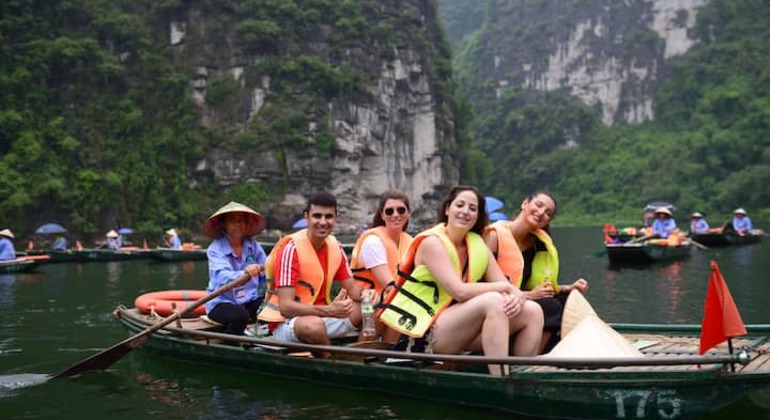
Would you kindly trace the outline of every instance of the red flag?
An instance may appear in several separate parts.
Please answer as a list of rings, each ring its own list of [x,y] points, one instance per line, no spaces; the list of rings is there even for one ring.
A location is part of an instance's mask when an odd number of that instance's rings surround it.
[[[77,251],[81,251],[83,248],[81,242],[78,240],[76,240],[76,249]]]
[[[146,239],[144,240],[143,241],[143,248],[144,250],[148,250],[149,249],[148,246]]]
[[[711,348],[723,342],[729,338],[747,334],[745,326],[725,281],[715,261],[711,261],[711,272],[705,302],[700,341],[699,354],[703,354]]]
[[[34,244],[32,240],[31,239],[28,243],[28,245],[27,250],[32,251],[34,248]]]

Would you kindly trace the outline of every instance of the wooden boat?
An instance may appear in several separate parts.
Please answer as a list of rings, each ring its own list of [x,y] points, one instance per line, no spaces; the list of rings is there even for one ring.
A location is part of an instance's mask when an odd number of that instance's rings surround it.
[[[131,248],[123,248],[120,250],[113,250],[93,248],[85,248],[81,250],[72,251],[83,261],[119,261],[143,259],[149,258],[149,250],[143,250],[136,247]]]
[[[162,262],[182,261],[205,260],[207,259],[206,249],[198,248],[200,249],[181,249],[159,248],[146,250],[147,255],[154,260]]]
[[[722,344],[703,356],[697,356],[700,326],[686,325],[612,325],[645,354],[642,358],[573,358],[513,357],[493,358],[471,355],[441,355],[397,352],[340,345],[324,346],[279,342],[272,339],[235,336],[212,332],[212,327],[199,318],[185,318],[152,334],[140,349],[174,359],[320,383],[336,386],[363,389],[376,393],[404,395],[415,398],[472,406],[535,417],[608,418],[695,418],[727,406],[751,392],[770,386],[770,344],[767,340],[770,325],[747,326],[750,335],[733,340],[734,347],[746,349],[740,356],[727,354],[727,344]],[[119,306],[113,314],[132,334],[144,330],[159,319]],[[485,366],[492,363],[510,366],[510,373],[502,377],[490,376]],[[327,351],[333,356],[329,359],[309,357],[310,351]],[[222,340],[241,342],[241,346],[221,345]]]
[[[49,262],[53,263],[76,262],[80,262],[87,261],[87,259],[74,250],[35,250],[31,251],[28,251],[28,255],[32,256],[35,255],[46,255],[50,257]]]
[[[755,234],[738,235],[734,230],[723,229],[723,230],[712,231],[705,233],[692,234],[691,236],[693,240],[705,246],[712,247],[753,244],[760,243],[763,235],[761,231],[759,231]]]
[[[682,244],[674,246],[669,245],[666,240],[655,239],[641,242],[611,243],[605,243],[605,247],[609,260],[611,264],[645,264],[689,258],[692,244],[686,239]]]
[[[42,263],[50,260],[50,257],[46,256],[22,256],[11,260],[0,261],[0,273],[17,273],[30,271]]]

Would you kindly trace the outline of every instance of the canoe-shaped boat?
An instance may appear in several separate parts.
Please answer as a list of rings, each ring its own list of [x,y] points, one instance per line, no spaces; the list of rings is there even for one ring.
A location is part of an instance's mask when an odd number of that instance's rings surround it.
[[[536,417],[605,418],[695,418],[727,406],[753,391],[770,385],[770,345],[766,338],[770,325],[748,326],[749,335],[733,340],[733,347],[746,350],[739,356],[728,354],[726,344],[719,345],[704,356],[697,356],[699,326],[612,325],[644,353],[644,357],[626,358],[565,358],[519,357],[490,358],[471,355],[441,355],[397,352],[341,345],[325,346],[278,342],[267,338],[239,337],[213,332],[211,325],[198,318],[185,318],[151,335],[140,349],[175,359],[330,385],[363,389],[376,393],[404,395],[414,398],[459,404]],[[124,307],[115,309],[115,316],[133,334],[150,327],[158,319]],[[485,366],[489,363],[510,365],[510,373],[501,377],[489,375]],[[311,351],[327,351],[333,355],[330,359],[308,357]],[[222,339],[243,343],[239,346],[221,345]]]
[[[82,261],[121,261],[143,259],[149,258],[149,250],[144,250],[137,248],[129,249],[113,250],[93,248],[84,248],[83,250],[73,251]]]
[[[50,258],[46,256],[23,256],[15,258],[17,259],[0,261],[0,273],[17,273],[30,271],[40,264],[49,260]]]
[[[154,260],[162,262],[184,261],[207,260],[206,249],[181,249],[161,248],[146,250],[147,255]]]
[[[50,259],[48,262],[54,263],[75,262],[84,262],[88,259],[81,255],[75,250],[33,250],[26,253],[31,256],[46,255],[50,257]]]
[[[754,244],[761,242],[763,234],[750,234],[740,235],[732,230],[725,230],[716,232],[700,233],[691,235],[693,240],[705,246],[712,247]]]
[[[611,243],[605,244],[607,255],[611,264],[646,264],[658,262],[662,262],[688,258],[690,255],[692,244],[686,240],[680,245],[672,246],[667,244],[661,240],[651,240],[643,242],[617,243]]]

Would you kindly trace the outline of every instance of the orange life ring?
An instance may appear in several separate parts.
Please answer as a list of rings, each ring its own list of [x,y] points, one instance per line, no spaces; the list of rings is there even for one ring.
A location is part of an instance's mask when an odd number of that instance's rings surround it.
[[[146,293],[137,297],[135,301],[135,306],[141,313],[149,313],[154,312],[162,316],[167,316],[173,314],[174,310],[172,304],[176,305],[176,311],[181,311],[188,307],[190,304],[207,295],[206,291],[202,290],[166,290],[161,291]],[[201,305],[193,310],[190,316],[200,316],[205,314],[205,305]]]

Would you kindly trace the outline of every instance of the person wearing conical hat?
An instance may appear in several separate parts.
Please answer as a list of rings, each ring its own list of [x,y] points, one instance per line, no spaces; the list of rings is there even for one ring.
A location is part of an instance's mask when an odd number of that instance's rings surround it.
[[[15,238],[11,230],[6,228],[7,229],[0,230],[0,261],[12,260],[16,258],[15,250],[15,246],[11,240]]]
[[[166,236],[165,240],[171,249],[177,250],[181,249],[181,241],[175,229],[171,228],[165,232]]]
[[[110,230],[106,235],[107,247],[109,250],[113,250],[118,251],[122,246],[122,242],[119,234],[114,230]]]
[[[753,227],[751,220],[747,215],[746,211],[742,208],[737,208],[734,212],[734,217],[732,223],[734,231],[741,235],[751,234]]]
[[[265,287],[264,265],[267,257],[264,250],[254,237],[266,228],[266,220],[262,215],[244,204],[231,202],[219,209],[204,222],[202,229],[205,234],[213,240],[207,249],[209,281],[206,291],[210,293],[247,274],[251,277],[249,281],[217,297],[206,303],[206,310],[208,318],[222,325],[225,334],[244,335],[247,325],[256,321],[256,314],[264,299],[263,291]]]
[[[673,215],[670,209],[666,207],[660,207],[655,210],[656,218],[652,226],[652,235],[655,235],[660,238],[666,239],[677,229],[675,220],[673,219]]]
[[[521,289],[525,298],[538,304],[543,313],[544,321],[541,341],[539,347],[539,353],[547,353],[559,342],[564,304],[571,290],[578,290],[584,293],[589,289],[588,281],[580,277],[570,284],[559,284],[559,259],[557,247],[550,235],[550,223],[558,210],[555,198],[550,193],[539,191],[527,196],[521,204],[519,213],[509,221],[498,221],[486,227],[484,231],[485,241],[497,260],[500,267],[513,285]]]
[[[706,220],[704,219],[702,214],[698,212],[694,212],[691,217],[690,228],[690,234],[708,233],[709,229],[709,226]]]

